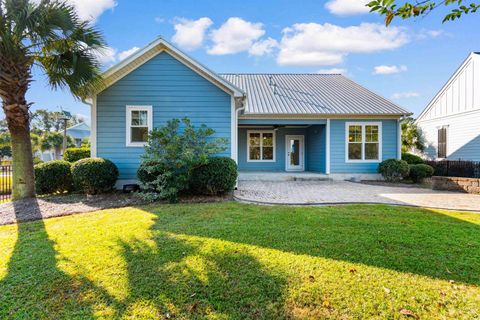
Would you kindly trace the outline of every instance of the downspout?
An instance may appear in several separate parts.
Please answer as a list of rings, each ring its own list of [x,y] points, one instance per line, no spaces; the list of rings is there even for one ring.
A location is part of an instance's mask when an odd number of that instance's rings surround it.
[[[96,111],[94,109],[95,104],[93,98],[89,101],[86,99],[82,98],[81,101],[85,104],[90,105],[91,123],[90,129],[91,127],[90,134],[90,152],[91,150],[90,156],[92,157],[96,157],[96,114],[95,115]],[[95,120],[95,125],[94,123]]]
[[[235,160],[238,167],[238,122],[239,116],[241,111],[245,110],[246,106],[246,95],[244,94],[241,98],[239,105],[239,107],[237,107],[237,103],[235,101],[235,109],[236,107],[235,113],[236,111],[235,128],[236,132],[235,137],[236,141],[235,146],[237,148],[236,153],[236,158]],[[235,186],[235,191],[238,187],[238,177],[237,175],[237,180]]]

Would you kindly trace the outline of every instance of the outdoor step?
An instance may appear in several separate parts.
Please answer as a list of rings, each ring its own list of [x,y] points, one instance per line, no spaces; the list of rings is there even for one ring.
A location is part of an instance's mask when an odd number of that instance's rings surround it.
[[[239,172],[239,181],[333,181],[328,175],[318,173],[306,172],[300,172],[296,173],[290,172]]]

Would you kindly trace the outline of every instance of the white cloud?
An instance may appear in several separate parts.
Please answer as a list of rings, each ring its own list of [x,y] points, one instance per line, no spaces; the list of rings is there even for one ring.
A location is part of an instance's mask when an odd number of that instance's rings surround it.
[[[202,45],[205,35],[206,30],[210,27],[213,23],[211,19],[207,17],[203,17],[198,20],[178,19],[177,23],[173,24],[176,32],[171,40],[183,48],[188,50],[192,50],[197,48]]]
[[[88,20],[95,21],[101,14],[107,10],[112,9],[117,5],[116,0],[66,0],[67,3],[75,7],[77,13],[80,19],[84,20]],[[42,0],[33,0],[33,2],[38,4]]]
[[[311,23],[300,23],[284,29],[280,45],[280,51],[276,61],[281,65],[313,66],[320,65],[333,65],[341,63],[346,55],[350,53],[370,53],[399,48],[408,42],[409,38],[402,28],[396,27],[392,27],[386,28],[384,25],[372,23],[363,23],[357,26],[343,27],[327,23],[323,24]]]
[[[317,73],[322,74],[341,74],[345,75],[348,74],[348,70],[344,68],[331,68],[327,69],[321,69],[317,71]]]
[[[394,100],[396,100],[408,98],[419,97],[420,95],[419,93],[415,92],[398,92],[400,93],[395,93],[390,97]]]
[[[248,50],[252,47],[253,43],[265,34],[265,31],[262,24],[249,22],[237,17],[231,17],[218,29],[212,31],[210,35],[213,45],[208,51],[209,54],[216,55],[232,54]]]
[[[421,29],[416,35],[416,39],[418,40],[422,40],[430,38],[437,38],[446,33],[442,30],[441,29],[435,30]]]
[[[370,1],[368,0],[331,0],[324,5],[330,13],[337,15],[343,16],[363,14],[368,13],[371,9],[365,5]]]
[[[123,60],[131,55],[140,49],[141,48],[139,48],[135,46],[127,50],[120,52],[117,57],[119,61],[120,60]]]
[[[159,17],[155,17],[154,20],[155,22],[160,24],[165,22],[166,21],[165,18]]]
[[[261,56],[272,53],[273,50],[278,47],[278,43],[276,40],[269,37],[267,39],[256,42],[250,47],[249,51],[248,51],[250,55],[255,56]]]
[[[116,62],[117,58],[117,50],[111,47],[106,47],[102,49],[97,51],[96,54],[97,57],[99,62],[104,66]]]
[[[377,75],[383,75],[394,74],[402,72],[405,72],[409,69],[404,65],[400,66],[392,65],[391,66],[385,65],[379,65],[381,66],[376,66],[374,67],[374,71],[373,73]]]

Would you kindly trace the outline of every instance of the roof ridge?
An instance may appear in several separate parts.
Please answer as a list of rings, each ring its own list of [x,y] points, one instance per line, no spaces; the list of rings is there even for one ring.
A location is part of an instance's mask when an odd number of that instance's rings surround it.
[[[229,72],[221,72],[217,74],[224,75],[343,75],[340,73],[242,73],[244,72],[239,73]]]

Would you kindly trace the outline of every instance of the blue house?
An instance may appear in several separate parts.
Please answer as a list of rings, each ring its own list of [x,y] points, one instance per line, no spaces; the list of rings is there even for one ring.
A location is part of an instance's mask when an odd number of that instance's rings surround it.
[[[205,124],[216,131],[216,136],[227,138],[230,144],[223,155],[231,157],[238,163],[240,174],[251,173],[311,172],[321,174],[333,179],[340,179],[377,177],[377,166],[383,159],[401,157],[401,140],[400,119],[409,112],[341,75],[311,74],[218,74],[196,61],[160,37],[147,46],[105,72],[106,86],[91,99],[92,125],[91,136],[92,156],[108,158],[118,166],[120,173],[120,184],[134,181],[149,131],[173,118],[189,117],[195,125]]]
[[[67,135],[71,136],[74,140],[77,147],[81,147],[82,141],[86,138],[90,138],[90,127],[85,122],[81,122],[81,123],[75,125],[68,128],[67,129]]]

